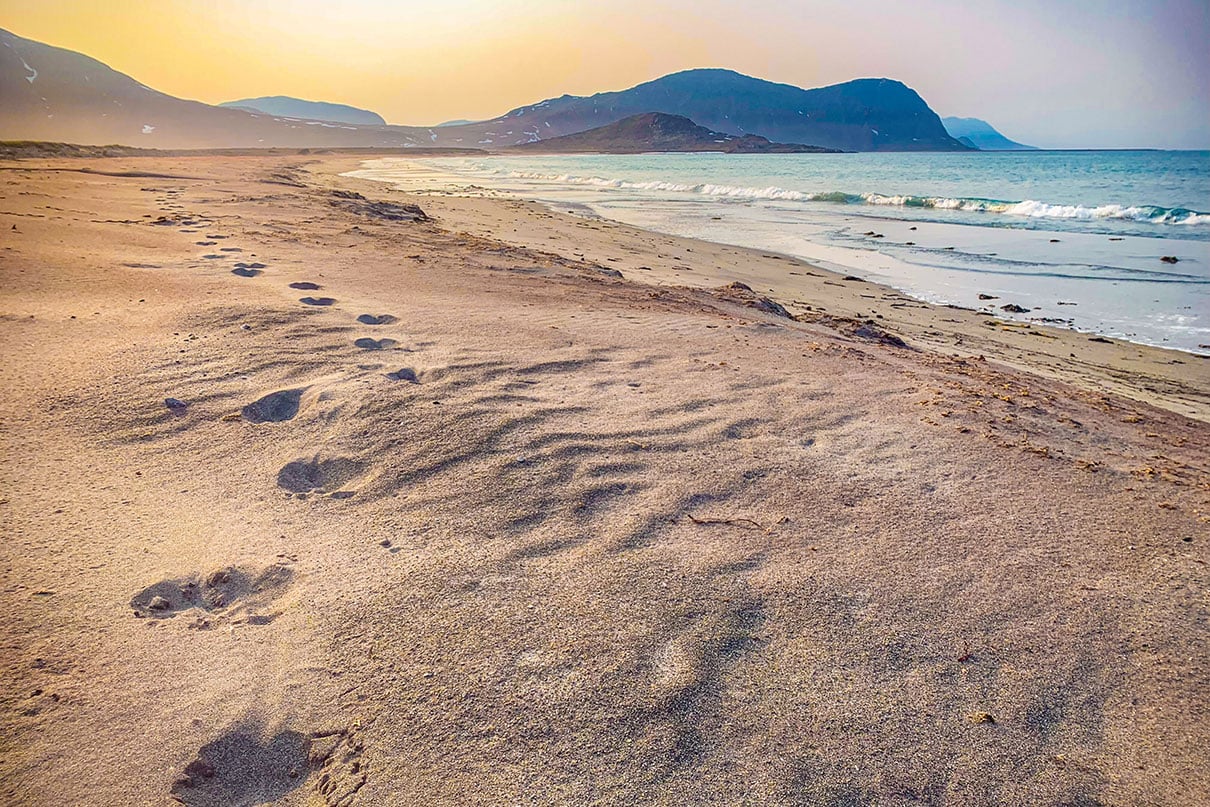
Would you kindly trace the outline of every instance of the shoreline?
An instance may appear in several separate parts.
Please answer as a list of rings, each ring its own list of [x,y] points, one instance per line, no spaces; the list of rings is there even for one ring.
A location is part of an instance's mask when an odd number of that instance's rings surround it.
[[[397,191],[390,182],[343,176],[341,180],[364,190],[373,188],[416,201],[423,200],[449,218],[449,226],[523,247],[549,248],[549,242],[572,243],[588,229],[610,228],[612,236],[625,238],[630,243],[622,248],[593,241],[571,256],[619,270],[627,279],[649,284],[712,288],[739,281],[770,295],[796,316],[810,322],[823,314],[875,320],[916,345],[965,357],[985,356],[1013,367],[1071,383],[1090,391],[1110,391],[1210,422],[1210,356],[1113,338],[1107,345],[1097,333],[987,316],[973,309],[924,301],[872,280],[846,281],[845,276],[795,257],[770,251],[664,234],[604,218],[599,222],[559,212],[554,204],[504,197],[478,197]],[[485,209],[495,200],[513,211],[526,210],[525,228],[505,227]],[[329,174],[361,169],[363,160],[335,161],[346,170],[324,170]],[[692,260],[680,257],[695,244],[699,245]],[[787,262],[798,266],[800,274],[792,275]]]
[[[1025,216],[1019,226],[909,215],[910,204],[895,216],[886,215],[883,195],[867,204],[850,204],[862,195],[844,194],[850,202],[798,208],[801,194],[772,187],[762,190],[766,177],[753,188],[695,183],[702,176],[658,183],[660,192],[647,199],[641,179],[600,181],[637,191],[593,190],[598,172],[612,176],[603,164],[584,166],[590,177],[569,177],[569,184],[542,182],[574,167],[542,165],[535,170],[506,162],[494,172],[480,160],[472,161],[481,172],[462,173],[427,160],[387,159],[382,166],[371,160],[358,172],[370,179],[399,184],[404,192],[422,192],[427,184],[441,189],[478,188],[481,181],[495,193],[540,201],[556,210],[589,205],[601,216],[644,229],[781,254],[846,275],[855,274],[935,305],[954,305],[1015,322],[1052,323],[1080,332],[1132,343],[1177,350],[1198,357],[1210,356],[1210,324],[1198,322],[1209,281],[1195,270],[1155,269],[1162,261],[1197,267],[1206,263],[1208,243],[1172,232],[1171,239],[1149,237],[1152,233],[1067,231],[1064,217],[1044,223]],[[733,193],[768,200],[773,207],[727,204]],[[1130,291],[1139,279],[1175,281],[1146,287],[1143,298]],[[1032,312],[1029,316],[1005,314],[996,307],[1009,302]],[[515,189],[511,182],[479,174],[521,176]],[[678,163],[667,167],[674,175],[686,167]],[[796,202],[777,203],[783,193]],[[744,184],[742,177],[718,180]],[[983,219],[987,212],[966,213]]]

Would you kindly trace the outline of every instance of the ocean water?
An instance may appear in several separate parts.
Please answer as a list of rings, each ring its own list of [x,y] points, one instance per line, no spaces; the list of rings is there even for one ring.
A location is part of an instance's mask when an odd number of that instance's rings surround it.
[[[484,157],[368,161],[357,176],[393,183],[411,192],[488,192],[544,201],[556,209],[608,218],[663,232],[790,254],[827,268],[884,283],[924,300],[993,311],[998,315],[1210,355],[1210,152],[1115,151],[934,154],[754,155],[686,154]],[[999,309],[1010,303],[1030,310],[1017,315]]]

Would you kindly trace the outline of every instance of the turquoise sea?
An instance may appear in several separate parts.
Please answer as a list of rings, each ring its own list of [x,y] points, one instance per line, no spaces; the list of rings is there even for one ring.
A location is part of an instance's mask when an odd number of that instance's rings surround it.
[[[613,219],[663,232],[786,253],[832,269],[882,282],[928,301],[994,310],[999,316],[1036,320],[1139,342],[1210,354],[1210,152],[1121,151],[1041,152],[998,153],[787,155],[675,154],[438,158],[406,163],[390,159],[369,161],[358,176],[395,183],[410,191],[456,192],[481,190],[543,201],[557,209]],[[1011,315],[998,308],[1011,303],[1030,311]]]

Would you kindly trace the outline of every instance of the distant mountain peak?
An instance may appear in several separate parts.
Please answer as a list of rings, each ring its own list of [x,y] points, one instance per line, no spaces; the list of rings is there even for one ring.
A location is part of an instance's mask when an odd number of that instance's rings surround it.
[[[343,104],[305,100],[287,96],[268,96],[225,102],[217,105],[223,107],[249,109],[276,116],[359,125],[386,125],[386,120],[374,112]]]
[[[977,118],[947,117],[941,121],[951,136],[978,149],[989,151],[1018,150],[1036,150],[1034,146],[1026,145],[1010,140],[985,121]]]

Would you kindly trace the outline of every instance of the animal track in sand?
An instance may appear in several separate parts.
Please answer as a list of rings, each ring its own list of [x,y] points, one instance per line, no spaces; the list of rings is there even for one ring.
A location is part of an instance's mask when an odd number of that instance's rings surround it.
[[[389,349],[395,347],[399,344],[397,340],[386,338],[379,340],[366,337],[355,339],[354,345],[360,348],[370,350],[380,350]]]
[[[331,493],[338,498],[347,498],[336,494],[352,494],[338,489],[360,476],[364,469],[364,463],[343,456],[322,459],[317,455],[310,460],[300,459],[288,463],[279,470],[277,477],[277,486],[292,493]]]
[[[233,728],[200,749],[196,758],[170,788],[175,800],[190,807],[227,807],[231,805],[251,805],[275,802],[300,786],[308,775],[312,739],[301,732],[285,730],[265,740],[260,739],[261,732],[252,726]]]
[[[255,277],[262,274],[262,270],[266,268],[266,264],[258,262],[250,263],[236,262],[231,273],[243,277]]]
[[[292,419],[298,412],[301,398],[306,388],[297,388],[273,392],[244,407],[241,411],[242,416],[251,423],[280,422]]]
[[[300,302],[307,305],[318,306],[330,306],[336,303],[335,298],[325,297],[314,297],[309,296],[300,298]]]
[[[289,566],[273,564],[257,575],[237,567],[225,567],[202,577],[195,573],[182,578],[166,580],[147,587],[133,596],[129,603],[136,616],[158,619],[172,618],[179,613],[196,609],[210,615],[224,617],[237,613],[247,613],[246,621],[250,624],[267,624],[275,618],[277,613],[253,615],[252,611],[277,599],[289,585],[294,573]],[[209,620],[202,616],[198,627],[209,627]]]
[[[363,314],[357,317],[357,321],[362,324],[374,326],[391,324],[397,321],[396,317],[386,314],[381,315]]]
[[[318,290],[322,288],[320,285],[312,282],[294,282],[289,284],[289,288],[300,290]]]

